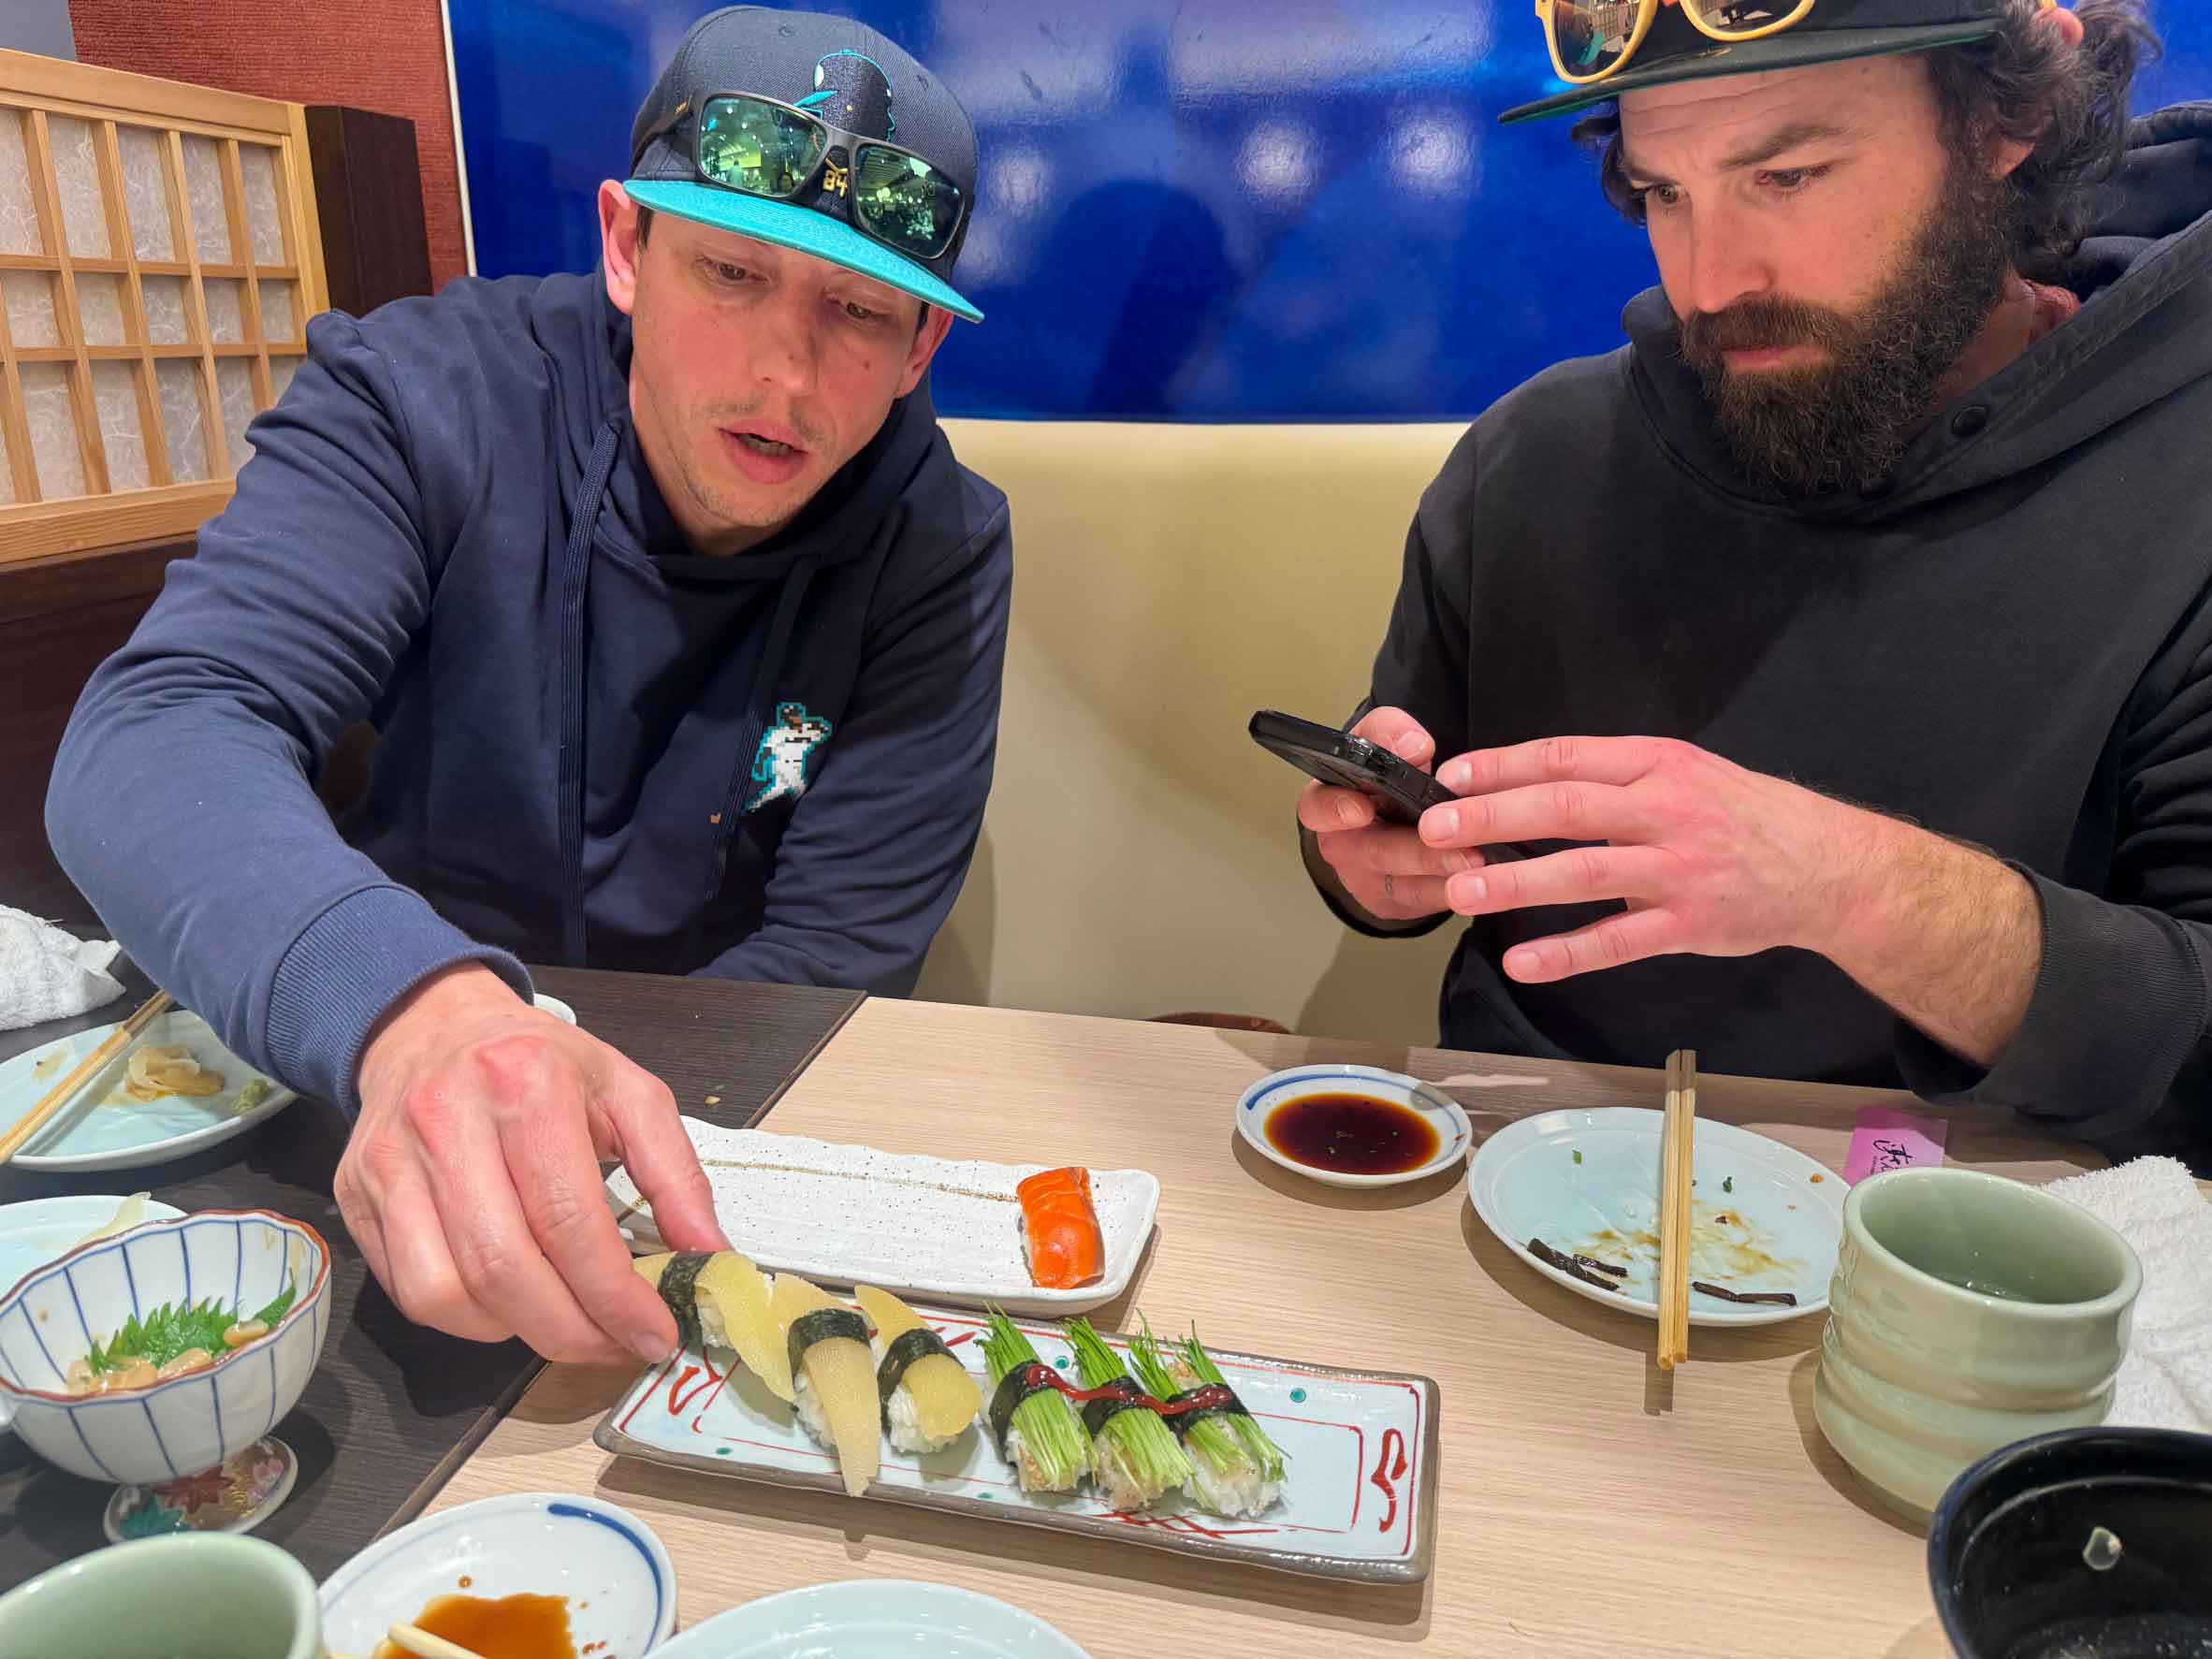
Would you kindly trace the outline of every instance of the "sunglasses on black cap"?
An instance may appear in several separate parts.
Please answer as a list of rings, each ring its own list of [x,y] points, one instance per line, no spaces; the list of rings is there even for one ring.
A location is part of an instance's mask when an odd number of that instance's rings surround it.
[[[793,105],[749,93],[719,93],[699,101],[693,135],[692,161],[703,181],[764,199],[791,200],[820,178],[821,194],[843,197],[848,221],[864,233],[905,255],[926,260],[938,257],[951,246],[968,205],[963,190],[924,158],[903,148],[845,131]],[[694,113],[687,100],[639,138],[637,155]]]
[[[1561,79],[1580,86],[1604,80],[1627,65],[1641,47],[1663,0],[1620,0],[1592,4],[1570,0],[1535,0],[1535,11],[1543,24],[1554,67]],[[1739,42],[1761,38],[1795,26],[1812,11],[1816,0],[1771,0],[1768,3],[1724,3],[1721,0],[1678,0],[1681,10],[1698,30],[1716,41]]]
[[[1561,79],[1579,87],[1602,81],[1627,66],[1643,45],[1663,5],[1676,5],[1695,29],[1714,41],[1736,44],[1758,40],[1799,26],[1814,10],[1816,0],[1535,0],[1535,9],[1543,27],[1554,68]],[[2058,0],[2041,0],[2041,9],[2049,10]]]

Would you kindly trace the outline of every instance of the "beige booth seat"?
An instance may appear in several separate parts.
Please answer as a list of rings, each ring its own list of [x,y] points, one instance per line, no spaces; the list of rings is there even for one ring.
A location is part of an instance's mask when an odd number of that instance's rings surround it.
[[[1300,777],[1244,735],[1250,712],[1262,706],[1335,722],[1361,697],[1396,584],[1409,517],[1463,426],[1120,424],[947,420],[959,458],[1004,488],[1013,505],[1017,572],[997,780],[972,874],[923,973],[917,996],[940,1000],[1139,1018],[1192,1009],[1269,1016],[1302,1033],[1433,1042],[1436,989],[1457,929],[1396,943],[1361,939],[1338,924],[1310,890],[1297,853],[1292,808]]]

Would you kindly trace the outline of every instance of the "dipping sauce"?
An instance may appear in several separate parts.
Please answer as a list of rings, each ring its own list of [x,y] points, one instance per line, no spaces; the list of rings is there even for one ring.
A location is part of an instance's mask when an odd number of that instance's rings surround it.
[[[1267,1142],[1296,1163],[1334,1172],[1374,1175],[1399,1173],[1419,1168],[1435,1157],[1441,1145],[1437,1132],[1424,1116],[1396,1102],[1364,1095],[1339,1093],[1308,1095],[1288,1101],[1271,1112],[1262,1126]]]
[[[436,1597],[411,1622],[420,1629],[460,1645],[486,1659],[577,1659],[570,1629],[567,1597],[521,1594],[492,1600],[461,1594]],[[413,1659],[406,1652],[387,1640],[376,1647],[371,1659]]]

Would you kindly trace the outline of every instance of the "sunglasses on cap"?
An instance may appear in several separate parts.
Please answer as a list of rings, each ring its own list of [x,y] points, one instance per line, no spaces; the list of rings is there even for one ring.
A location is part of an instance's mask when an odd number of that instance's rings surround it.
[[[758,95],[727,92],[706,97],[697,106],[692,161],[702,180],[764,200],[791,200],[820,177],[822,194],[843,197],[848,221],[864,233],[905,255],[926,260],[939,256],[951,245],[968,204],[961,189],[923,157],[908,150],[833,126],[809,111]],[[687,100],[643,137],[638,153],[694,112]]]
[[[1761,38],[1792,28],[1812,11],[1816,0],[1774,0],[1766,4],[1724,3],[1721,0],[1610,0],[1607,3],[1585,4],[1573,0],[1535,0],[1555,70],[1562,80],[1579,86],[1602,80],[1626,66],[1641,47],[1663,3],[1678,5],[1695,28],[1715,41],[1740,42]]]
[[[1663,4],[1678,6],[1695,28],[1714,41],[1739,44],[1783,33],[1803,22],[1813,10],[1815,0],[1612,0],[1593,4],[1573,0],[1535,0],[1535,11],[1542,23],[1554,68],[1561,79],[1579,87],[1604,80],[1626,66],[1643,44]],[[2040,11],[2053,10],[2059,0],[2039,0]]]

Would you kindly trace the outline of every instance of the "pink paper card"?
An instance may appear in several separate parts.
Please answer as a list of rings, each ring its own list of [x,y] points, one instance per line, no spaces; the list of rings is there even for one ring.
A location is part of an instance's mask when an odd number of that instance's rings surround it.
[[[1886,1107],[1868,1107],[1858,1115],[1851,1140],[1844,1176],[1847,1184],[1855,1185],[1872,1174],[1918,1166],[1940,1166],[1943,1161],[1943,1144],[1948,1126],[1944,1120],[1915,1116]]]

